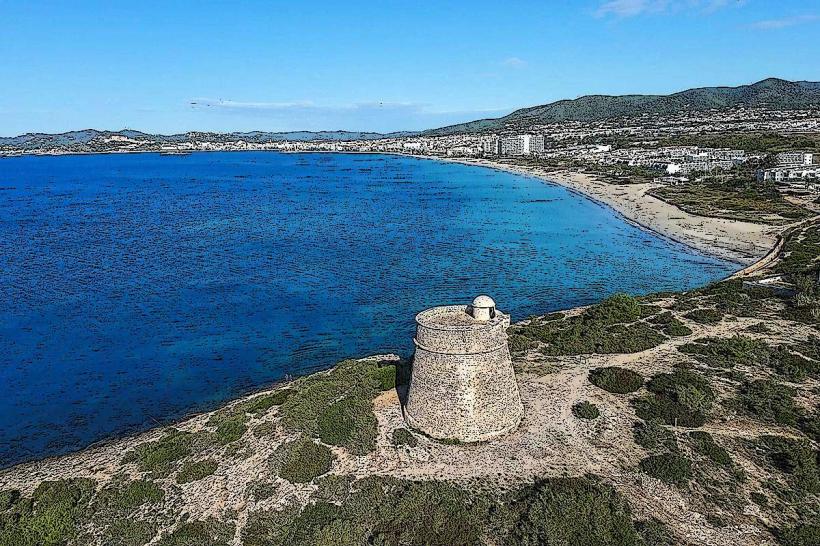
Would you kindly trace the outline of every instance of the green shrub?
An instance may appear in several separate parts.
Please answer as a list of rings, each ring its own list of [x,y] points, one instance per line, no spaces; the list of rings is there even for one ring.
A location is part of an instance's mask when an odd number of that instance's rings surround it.
[[[16,504],[19,500],[21,495],[19,490],[2,490],[0,493],[0,511],[4,511],[7,510]]]
[[[375,448],[377,432],[377,421],[373,412],[373,406],[370,400],[355,398],[345,398],[329,406],[319,417],[317,422],[319,438],[325,443],[345,447],[356,455],[365,455]]]
[[[798,523],[787,527],[781,530],[777,533],[781,546],[818,546],[820,540],[820,517],[815,517],[814,521],[804,522]]]
[[[184,523],[179,526],[171,533],[162,538],[158,543],[158,546],[228,546],[232,541],[235,528],[233,524],[210,519],[205,521],[193,521]]]
[[[674,537],[666,526],[658,520],[654,519],[643,521],[639,521],[634,524],[643,542],[643,546],[675,546],[676,542]]]
[[[738,364],[744,364],[767,363],[771,355],[771,351],[768,345],[764,342],[740,335],[729,338],[710,337],[697,339],[693,342],[681,345],[678,350],[684,353],[694,355],[700,361],[714,368],[731,368]]]
[[[636,421],[633,426],[633,436],[636,443],[648,450],[653,451],[667,451],[674,452],[678,450],[678,447],[675,434],[667,429],[661,424],[655,421]]]
[[[802,417],[799,423],[799,429],[816,442],[820,443],[820,408],[812,414]]]
[[[135,462],[141,471],[164,475],[168,473],[173,463],[191,454],[192,434],[172,429],[158,440],[138,445],[123,458],[123,463]]]
[[[771,329],[762,322],[749,326],[744,330],[753,333],[764,334],[771,333]]]
[[[765,494],[757,491],[750,493],[750,499],[756,504],[762,507],[768,506],[768,499]]]
[[[512,545],[534,545],[623,546],[640,544],[638,536],[633,526],[629,506],[612,488],[587,478],[555,478],[540,482],[522,491],[510,504],[511,519],[516,522],[502,543]]]
[[[591,383],[611,393],[624,394],[635,392],[643,386],[644,378],[636,372],[624,368],[612,366],[612,367],[597,368],[590,371],[589,375],[589,379]]]
[[[381,392],[381,383],[374,371],[379,364],[371,359],[366,361],[343,361],[327,373],[320,373],[300,379],[296,385],[298,391],[287,399],[280,407],[279,413],[282,417],[281,424],[287,430],[304,432],[309,435],[316,434],[319,415],[335,402],[344,398],[353,398],[370,401]]]
[[[395,389],[397,383],[396,380],[396,375],[397,369],[395,365],[383,365],[372,370],[371,373],[378,383],[378,389],[381,391],[385,391]]]
[[[590,319],[606,324],[630,323],[640,319],[642,315],[642,309],[639,301],[635,298],[626,294],[620,293],[608,298],[599,304],[593,306],[586,311]]]
[[[717,324],[723,319],[723,313],[716,309],[696,309],[684,315],[686,318],[700,324]]]
[[[106,546],[143,546],[152,540],[156,534],[158,525],[155,523],[141,520],[131,519],[116,519],[105,530],[103,534],[103,544]]]
[[[96,510],[103,510],[121,512],[126,514],[147,503],[152,504],[161,502],[165,495],[164,491],[154,482],[146,480],[134,480],[125,482],[113,482],[100,491],[95,502]]]
[[[227,445],[240,439],[248,429],[246,424],[247,419],[244,414],[237,414],[237,415],[224,419],[217,425],[216,432],[216,438],[219,443],[223,445]]]
[[[647,421],[658,420],[669,425],[692,427],[702,426],[706,421],[712,405],[715,399],[715,395],[706,378],[690,370],[678,369],[671,373],[655,375],[646,385],[651,395],[632,401],[638,416]]]
[[[579,315],[559,320],[533,319],[526,325],[512,327],[509,331],[511,336],[520,336],[533,341],[539,341],[545,345],[542,349],[543,353],[554,356],[597,353],[601,354],[630,353],[645,350],[658,345],[667,338],[647,323],[640,321],[636,322],[642,315],[641,306],[635,298],[623,295],[616,295],[596,306],[591,307]],[[517,339],[516,346],[526,346]]]
[[[692,334],[692,330],[682,322],[676,318],[675,320],[669,323],[664,327],[663,331],[668,335],[674,337],[684,337]]]
[[[729,466],[733,463],[731,457],[726,450],[714,442],[713,438],[709,433],[702,431],[691,431],[689,436],[693,449],[698,453],[707,457],[719,465],[724,466]]]
[[[804,380],[807,376],[818,377],[820,374],[820,363],[805,358],[799,355],[792,353],[784,347],[778,347],[772,354],[770,362],[770,366],[775,372],[784,377],[787,381],[798,382]]]
[[[273,407],[282,405],[288,398],[296,392],[295,389],[287,388],[283,388],[271,393],[257,396],[238,406],[243,412],[257,415],[265,413]]]
[[[214,474],[218,466],[217,462],[211,459],[197,461],[189,461],[185,463],[177,474],[176,481],[179,484],[183,484],[197,481]]]
[[[667,453],[663,454],[650,456],[644,459],[640,463],[640,468],[647,474],[669,484],[679,485],[688,481],[692,476],[692,468],[691,461],[682,455],[675,453]]]
[[[818,469],[818,454],[808,442],[784,437],[767,435],[759,438],[755,444],[756,449],[761,453],[764,460],[773,467],[786,474],[792,487],[800,494],[815,494],[820,493],[820,469]]]
[[[331,468],[334,458],[332,452],[326,447],[308,440],[299,440],[285,445],[286,455],[279,473],[282,478],[294,483],[307,483],[328,472]]]
[[[794,390],[771,380],[756,380],[744,385],[741,389],[739,403],[743,410],[765,422],[776,423],[793,426],[797,425],[800,415],[800,411],[793,400]]]
[[[509,335],[508,342],[509,350],[514,354],[523,353],[538,346],[537,343],[534,341],[522,335],[516,333],[512,333]]]
[[[394,445],[398,446],[402,445],[406,445],[412,448],[417,446],[418,442],[416,438],[408,429],[402,428],[395,428],[392,434],[392,441]]]
[[[465,491],[444,482],[414,482],[382,477],[368,477],[355,483],[353,492],[338,506],[325,502],[310,504],[303,508],[294,506],[281,511],[251,512],[242,536],[244,546],[333,546],[367,544],[390,545],[442,545],[465,546],[479,543],[483,525],[488,516],[482,504]]]
[[[95,481],[88,479],[66,479],[68,480],[47,481],[40,483],[30,497],[21,499],[15,503],[12,518],[8,519],[0,526],[0,546],[60,546],[74,542],[78,538],[80,528],[90,516],[90,502],[95,489]]]
[[[599,417],[600,413],[599,409],[593,404],[587,401],[582,401],[577,403],[572,406],[572,411],[575,416],[582,419],[594,419]]]

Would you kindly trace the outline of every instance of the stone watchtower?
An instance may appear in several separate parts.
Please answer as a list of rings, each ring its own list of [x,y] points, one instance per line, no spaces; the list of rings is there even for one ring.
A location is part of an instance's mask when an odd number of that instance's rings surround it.
[[[434,438],[473,442],[484,441],[515,430],[523,417],[523,409],[508,347],[506,331],[510,323],[509,316],[496,310],[494,301],[487,296],[478,296],[471,305],[434,307],[416,315],[417,333],[414,342],[416,347],[404,415],[408,424]]]

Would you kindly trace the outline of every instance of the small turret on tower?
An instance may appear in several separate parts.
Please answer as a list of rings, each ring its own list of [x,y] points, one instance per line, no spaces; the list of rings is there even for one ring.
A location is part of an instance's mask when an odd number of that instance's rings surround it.
[[[473,300],[470,311],[475,320],[485,322],[495,317],[495,303],[493,299],[485,295],[480,295]]]

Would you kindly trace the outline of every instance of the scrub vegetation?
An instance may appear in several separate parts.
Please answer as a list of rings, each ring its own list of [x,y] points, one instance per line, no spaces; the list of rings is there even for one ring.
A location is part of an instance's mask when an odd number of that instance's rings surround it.
[[[727,181],[711,181],[673,186],[665,186],[651,190],[650,194],[674,205],[691,214],[760,223],[779,225],[786,224],[809,217],[810,212],[785,200],[782,195],[772,186],[766,186],[750,182],[746,178]]]
[[[566,317],[561,314],[531,319],[527,324],[511,327],[510,334],[515,337],[516,351],[538,346],[543,354],[552,356],[590,354],[634,353],[657,346],[671,336],[681,335],[681,329],[683,325],[666,318],[658,318],[660,309],[641,305],[638,299],[624,294],[616,294],[599,304],[588,308],[578,315]]]

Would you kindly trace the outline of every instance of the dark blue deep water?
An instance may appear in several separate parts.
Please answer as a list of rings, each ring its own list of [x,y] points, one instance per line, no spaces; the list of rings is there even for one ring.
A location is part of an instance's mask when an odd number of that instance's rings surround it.
[[[617,291],[638,293],[695,287],[729,274],[736,266],[702,255],[631,225],[609,209],[552,184],[493,170],[435,161],[382,155],[246,153],[200,153],[187,156],[123,155],[0,158],[0,466],[72,450],[109,436],[143,429],[219,403],[283,377],[326,367],[345,357],[390,351],[411,354],[414,313],[434,304],[466,302],[480,292],[490,293],[514,318],[595,302]]]

